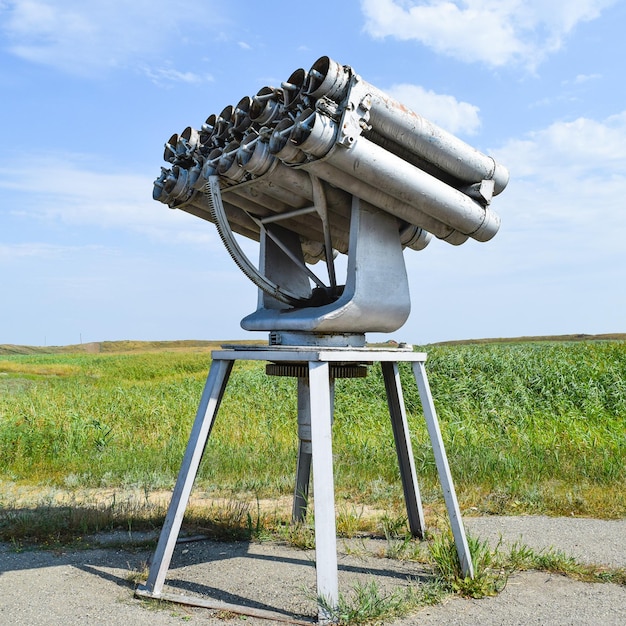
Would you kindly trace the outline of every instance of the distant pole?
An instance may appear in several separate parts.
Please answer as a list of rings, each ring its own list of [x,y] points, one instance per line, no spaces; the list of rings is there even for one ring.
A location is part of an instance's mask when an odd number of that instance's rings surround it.
[[[82,346],[82,333],[79,334],[80,339],[80,343]]]

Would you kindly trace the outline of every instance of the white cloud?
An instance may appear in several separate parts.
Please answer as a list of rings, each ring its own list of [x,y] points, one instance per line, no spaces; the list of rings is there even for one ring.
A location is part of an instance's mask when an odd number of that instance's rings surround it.
[[[361,6],[366,19],[365,30],[374,38],[393,37],[402,40],[416,40],[440,53],[465,61],[480,62],[496,67],[512,63],[521,63],[533,68],[548,54],[561,48],[565,38],[577,24],[597,18],[603,9],[613,4],[616,0],[409,0],[361,0]]]
[[[6,210],[16,215],[25,215],[30,219],[50,220],[73,224],[104,228],[124,229],[142,233],[152,238],[170,243],[212,245],[218,241],[212,226],[179,210],[171,210],[167,206],[152,199],[153,180],[148,177],[135,174],[107,173],[95,169],[103,170],[101,164],[92,163],[88,158],[78,155],[51,155],[25,160],[14,160],[10,166],[0,166],[0,189],[7,206],[18,207]]]
[[[165,50],[184,45],[192,38],[193,33],[203,32],[205,36],[220,20],[214,2],[197,2],[193,0],[179,0],[175,3],[164,0],[89,0],[10,0],[5,3],[4,15],[0,20],[0,30],[3,34],[4,47],[21,58],[76,74],[90,75],[111,68],[144,65]]]
[[[597,176],[608,178],[617,175],[626,175],[626,110],[601,121],[581,117],[573,121],[565,121],[557,122],[542,130],[530,133],[523,139],[510,141],[498,151],[510,164],[511,168],[516,170],[518,176],[526,177],[531,176],[547,180],[579,180]]]
[[[525,138],[512,140],[494,152],[495,158],[511,170],[511,182],[497,202],[503,208],[509,228],[520,231],[547,232],[560,243],[554,245],[552,255],[563,255],[562,262],[579,263],[587,255],[595,259],[612,255],[623,255],[623,234],[626,230],[626,211],[624,205],[626,194],[626,111],[600,121],[582,117],[570,122],[557,122],[546,128],[529,134]]]
[[[20,258],[29,258],[49,260],[72,257],[78,251],[82,251],[86,250],[91,251],[95,250],[102,251],[103,247],[90,245],[86,246],[68,246],[45,243],[21,243],[19,244],[0,244],[0,260],[4,260]]]
[[[173,83],[199,84],[214,81],[213,75],[208,74],[199,74],[191,72],[182,72],[171,67],[152,68],[148,67],[144,67],[142,71],[154,84],[161,86],[167,86]]]
[[[593,74],[580,74],[576,76],[573,82],[575,84],[583,84],[589,81],[596,80],[602,78],[602,74],[595,73]]]
[[[475,134],[480,127],[479,108],[466,102],[460,102],[452,96],[439,94],[425,89],[420,86],[409,84],[397,84],[391,86],[387,91],[400,102],[425,118],[439,125],[452,133]]]

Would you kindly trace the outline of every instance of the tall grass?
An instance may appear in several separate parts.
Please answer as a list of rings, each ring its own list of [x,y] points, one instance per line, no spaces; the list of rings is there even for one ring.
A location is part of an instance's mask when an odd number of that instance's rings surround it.
[[[427,369],[461,506],[481,512],[548,512],[616,517],[626,515],[626,342],[534,343],[429,346]],[[175,480],[210,362],[208,353],[181,350],[172,352],[29,355],[0,357],[0,479],[64,486],[140,486],[147,489],[171,486]],[[263,498],[290,493],[294,476],[297,445],[296,426],[296,385],[293,379],[266,377],[261,364],[238,362],[233,372],[197,481],[204,489],[222,494],[246,491]],[[395,507],[403,498],[380,370],[374,366],[365,380],[337,380],[334,432],[335,471],[338,497],[357,502]],[[436,470],[410,368],[401,368],[418,474],[425,503],[440,505]]]

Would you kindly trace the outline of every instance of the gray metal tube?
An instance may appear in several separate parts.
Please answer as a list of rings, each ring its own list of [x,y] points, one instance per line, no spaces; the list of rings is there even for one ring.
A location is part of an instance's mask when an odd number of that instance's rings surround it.
[[[295,108],[301,100],[301,93],[307,79],[307,74],[305,70],[300,68],[293,72],[288,79],[281,84],[284,101],[284,106],[287,110]]]
[[[259,217],[265,217],[287,213],[293,210],[309,206],[310,202],[305,196],[301,196],[272,182],[271,177],[256,181],[254,187],[244,184],[222,190],[228,216],[233,222],[246,227],[254,223],[243,211]],[[196,193],[189,185],[189,170],[175,165],[171,170],[163,170],[161,177],[155,182],[153,198],[172,206],[178,204],[177,208],[182,208],[188,204],[208,209],[204,202],[204,195]],[[324,237],[322,223],[316,215],[311,214],[280,220],[284,226],[313,241],[324,242]],[[348,218],[338,214],[332,223],[333,247],[340,252],[347,252],[348,247],[350,223]],[[310,188],[310,177],[303,172],[295,172],[291,179],[307,180]],[[234,163],[234,158],[219,164],[230,164],[243,172],[242,168]],[[197,215],[206,219],[211,219],[207,216]],[[289,169],[285,166],[281,164],[282,168]],[[237,232],[243,233],[240,228]]]
[[[507,185],[509,178],[508,170],[494,160],[411,110],[368,82],[356,77],[364,94],[370,94],[362,104],[369,109],[369,121],[374,131],[407,148],[462,181],[469,183],[475,183],[485,179],[493,179],[495,184],[494,194],[500,193]],[[328,57],[321,57],[314,64],[309,72],[307,92],[312,98],[328,97],[338,102],[345,97],[350,86],[350,68],[339,64]]]
[[[324,160],[316,160],[301,167],[333,185],[340,185],[353,195],[366,200],[371,204],[392,214],[406,222],[423,228],[437,237],[453,245],[459,245],[465,242],[470,237],[460,232],[456,231],[451,227],[414,207],[389,195],[383,191],[368,184],[335,167]]]
[[[328,164],[325,159],[311,161],[296,168],[279,163],[275,165],[278,172],[297,172],[301,167],[338,188],[329,191],[329,206],[335,211],[334,198],[335,192],[348,193],[367,200],[377,207],[387,211],[402,220],[425,229],[441,239],[453,245],[460,245],[467,240],[468,236],[456,231],[451,227],[414,207],[391,196],[380,189],[374,187]],[[276,130],[271,140],[274,144],[274,148],[279,152],[283,152],[282,144],[292,145],[294,153],[302,153],[289,139],[287,135]],[[248,158],[256,163],[264,160],[267,152],[266,145],[257,143],[255,147],[255,154]],[[327,152],[334,141],[331,134],[325,138],[330,141],[317,146],[319,142],[315,141],[316,147],[320,147],[320,154]],[[278,185],[282,181],[288,182],[288,173],[284,177],[280,175],[276,178]],[[412,249],[422,249],[422,240],[407,247],[420,246]],[[310,182],[307,189],[299,189],[303,193],[310,193]],[[269,166],[263,170],[268,172]],[[260,155],[255,155],[258,149]],[[293,129],[293,124],[288,127]],[[349,196],[347,201],[351,203]],[[345,211],[349,210],[346,205]],[[311,129],[315,128],[314,123]]]
[[[269,124],[275,120],[279,114],[283,101],[283,94],[282,90],[267,86],[260,89],[252,99],[249,110],[249,116],[252,122],[262,125]]]
[[[327,160],[342,170],[355,176],[434,217],[455,229],[479,241],[489,241],[497,232],[500,225],[500,218],[487,208],[485,209],[469,197],[365,139],[360,137],[354,143],[349,150],[338,144]]]
[[[270,194],[282,199],[289,204],[293,204],[293,199],[302,198],[313,203],[313,191],[310,176],[305,172],[286,165],[269,153],[267,142],[258,140],[250,147],[253,140],[244,140],[238,152],[237,159],[244,169],[260,175],[261,179],[254,179],[247,184],[258,186],[266,182],[275,192],[267,190]],[[325,188],[327,209],[333,216],[333,223],[344,233],[349,233],[352,198],[349,194],[338,188]]]
[[[268,194],[282,199],[289,204],[293,204],[287,198],[298,199],[298,205],[313,206],[312,186],[309,175],[302,171],[293,169],[277,161],[276,167],[272,169],[265,175],[260,183],[267,183],[262,186]],[[350,228],[350,215],[351,197],[340,190],[326,187],[325,192],[327,210],[332,216],[332,225],[347,239]],[[297,181],[303,183],[305,178],[309,182],[305,193],[296,193],[290,183],[294,181],[293,172],[304,178]]]
[[[178,142],[179,137],[177,133],[174,133],[164,145],[164,153],[163,157],[165,161],[170,163],[174,163],[176,158],[176,146]]]
[[[251,148],[249,144],[253,142],[255,138],[245,138],[241,145],[237,158],[242,167],[251,173],[263,176],[262,180],[271,182],[286,190],[291,194],[301,196],[312,202],[313,198],[312,182],[309,175],[301,170],[286,165],[269,152],[269,147],[266,141],[257,140]],[[339,188],[326,188],[325,193],[329,211],[349,223],[351,212],[351,206],[352,200],[350,194]]]
[[[325,161],[367,183],[420,210],[479,241],[487,241],[496,234],[500,224],[499,216],[484,208],[466,195],[361,136],[353,138],[349,148],[335,143],[331,130],[334,123],[328,117],[315,113],[315,120],[297,123],[289,139],[302,150],[317,156],[324,156]],[[415,220],[407,219],[412,224]]]
[[[447,224],[400,200],[389,195],[379,188],[374,187],[332,166],[324,158],[308,162],[299,166],[338,188],[334,191],[345,190],[351,194],[364,199],[404,221],[425,229],[439,238],[453,245],[460,245],[468,239],[468,235],[457,231]],[[291,126],[293,133],[291,139],[302,142],[301,148],[311,144],[314,151],[320,155],[324,155],[334,143],[334,132],[329,132],[328,123],[320,124],[322,131],[318,136],[317,118],[323,118],[314,114],[311,109],[302,113],[298,120],[307,119],[305,131],[301,126]],[[295,153],[302,153],[288,136],[276,130],[271,139],[276,150],[282,153],[281,144],[292,145]],[[423,249],[423,240],[419,238],[409,245],[413,249]],[[289,167],[279,163],[276,167],[280,170],[297,171],[293,166]],[[266,146],[257,144],[257,149],[261,152],[260,161],[266,153]],[[277,179],[279,185],[282,178],[280,175]]]
[[[508,185],[509,171],[493,159],[477,150],[453,135],[413,112],[374,86],[367,84],[367,89],[371,94],[370,123],[375,131],[405,147],[459,179],[468,183],[479,182],[484,179],[494,179],[494,195],[499,193]]]

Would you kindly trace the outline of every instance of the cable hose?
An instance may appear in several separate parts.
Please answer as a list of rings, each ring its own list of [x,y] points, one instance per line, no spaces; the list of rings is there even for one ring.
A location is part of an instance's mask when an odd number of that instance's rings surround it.
[[[219,183],[219,175],[209,176],[208,183],[202,188],[219,235],[226,249],[235,263],[248,279],[264,292],[282,303],[295,306],[306,300],[286,290],[270,280],[262,274],[258,270],[249,260],[235,239],[223,206]]]

